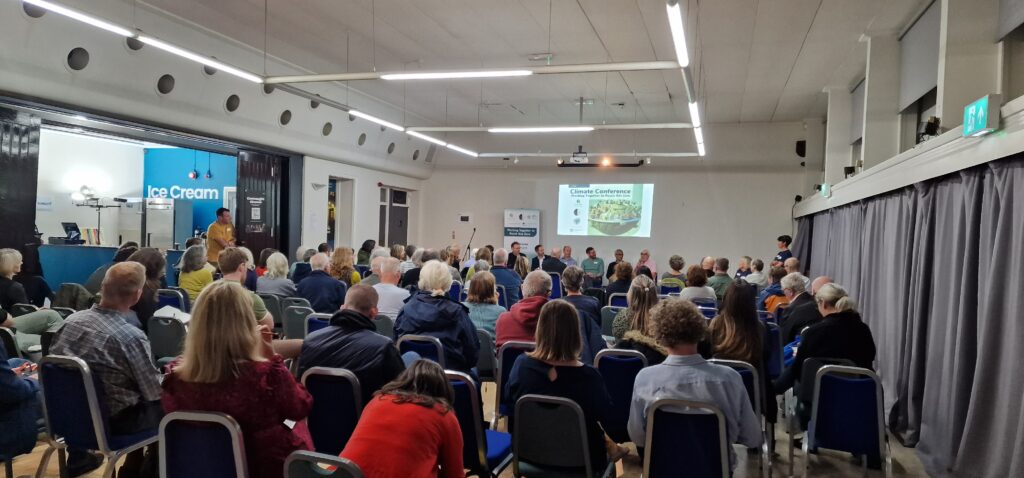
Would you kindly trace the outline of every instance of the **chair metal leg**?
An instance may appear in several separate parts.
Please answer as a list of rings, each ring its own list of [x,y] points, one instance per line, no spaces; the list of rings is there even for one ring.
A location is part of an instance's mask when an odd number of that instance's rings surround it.
[[[112,478],[115,476],[117,463],[121,455],[114,453],[106,457],[107,465],[104,470],[103,478]]]
[[[67,454],[65,448],[60,448],[57,450],[58,456],[58,460],[59,478],[71,478],[67,466]]]
[[[57,448],[51,444],[44,452],[40,460],[35,476],[35,478],[43,478],[47,469],[50,458],[52,454]]]
[[[6,478],[13,478],[13,456],[12,458],[4,462],[4,465]]]

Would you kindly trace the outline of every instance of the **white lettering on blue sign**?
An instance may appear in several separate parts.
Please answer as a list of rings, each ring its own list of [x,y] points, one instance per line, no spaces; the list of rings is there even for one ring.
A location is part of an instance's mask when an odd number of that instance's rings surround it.
[[[219,200],[219,190],[212,188],[186,188],[176,185],[169,188],[163,188],[148,186],[146,196],[150,198],[192,199],[195,200]]]

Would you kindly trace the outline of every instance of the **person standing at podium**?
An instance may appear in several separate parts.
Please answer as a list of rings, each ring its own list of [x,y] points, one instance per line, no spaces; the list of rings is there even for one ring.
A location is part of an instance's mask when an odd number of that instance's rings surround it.
[[[223,207],[216,210],[216,221],[210,224],[207,233],[207,260],[216,267],[218,266],[218,256],[222,250],[235,246],[235,232],[230,211]]]

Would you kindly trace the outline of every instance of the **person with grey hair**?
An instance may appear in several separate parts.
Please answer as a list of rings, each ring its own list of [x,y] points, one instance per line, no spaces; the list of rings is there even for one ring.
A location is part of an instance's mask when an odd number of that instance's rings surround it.
[[[521,299],[520,290],[523,280],[521,276],[512,268],[508,267],[507,263],[509,255],[507,250],[503,248],[498,248],[493,254],[494,262],[492,266],[491,271],[495,278],[496,285],[500,286],[504,289],[506,305],[511,308]]]
[[[430,261],[440,259],[440,255],[437,250],[420,248],[415,251],[412,258],[415,267],[404,272],[400,284],[402,287],[417,286],[418,284],[421,271],[423,265]]]
[[[418,290],[406,301],[395,322],[394,331],[396,340],[405,335],[425,335],[437,338],[443,345],[445,368],[467,373],[475,378],[474,368],[478,362],[480,345],[475,326],[469,317],[468,308],[448,297],[448,290],[453,282],[446,264],[435,259],[425,262],[418,275]]]
[[[300,261],[293,263],[288,276],[296,285],[309,276],[312,271],[309,263],[312,257],[317,253],[315,249],[308,248],[301,248],[300,246],[301,253],[298,254]]]
[[[740,279],[745,277],[751,273],[751,266],[752,258],[749,256],[742,256],[739,261],[738,265],[737,270],[734,276],[735,279]]]
[[[760,293],[764,288],[768,286],[768,276],[763,272],[764,268],[764,262],[760,259],[756,259],[750,262],[751,269],[751,273],[743,277],[744,280],[758,287],[758,293]]]
[[[405,301],[410,295],[409,291],[398,286],[400,278],[400,261],[392,257],[379,257],[374,259],[373,266],[377,269],[373,277],[377,277],[379,282],[372,286],[377,292],[379,297],[377,307],[380,314],[385,315],[393,319],[397,317],[404,305]]]
[[[549,296],[552,289],[552,280],[550,274],[542,270],[535,270],[528,274],[522,285],[523,299],[510,307],[509,311],[499,316],[496,327],[496,346],[499,347],[508,341],[534,341],[534,335],[541,308],[549,301]]]
[[[390,250],[387,248],[378,246],[374,248],[369,257],[370,265],[370,274],[363,278],[360,283],[372,286],[378,284],[380,281],[380,266],[383,262],[376,259],[381,258],[385,258],[390,257]]]
[[[597,298],[581,294],[582,290],[590,279],[583,269],[577,266],[568,266],[561,275],[561,282],[566,292],[564,299],[575,307],[580,319],[580,330],[583,343],[580,360],[584,363],[592,363],[597,353],[608,347],[601,334],[601,315],[600,311],[601,305]]]
[[[286,257],[281,252],[275,252],[268,257],[266,263],[266,273],[257,279],[257,292],[273,294],[282,297],[292,297],[296,295],[297,291],[295,284],[287,277],[288,262]]]
[[[816,278],[812,283],[812,288],[810,292],[803,288],[805,277],[797,273],[793,273],[783,277],[780,283],[789,302],[788,306],[779,310],[776,319],[776,323],[780,324],[781,335],[784,345],[793,342],[802,330],[821,321],[822,317],[818,310],[813,294],[822,286],[832,282],[831,278],[824,276]]]
[[[180,261],[181,268],[178,280],[179,287],[186,291],[191,302],[195,301],[200,293],[206,286],[214,281],[213,274],[216,270],[207,260],[207,253],[205,245],[195,245],[187,248]]]
[[[310,266],[312,270],[309,276],[296,285],[298,296],[307,299],[316,313],[328,313],[332,314],[338,310],[344,302],[347,289],[346,284],[329,276],[330,259],[325,253],[316,253],[310,259]]]

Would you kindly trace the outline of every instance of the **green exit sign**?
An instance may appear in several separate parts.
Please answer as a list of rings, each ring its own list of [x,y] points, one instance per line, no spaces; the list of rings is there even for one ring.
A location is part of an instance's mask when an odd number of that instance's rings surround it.
[[[999,94],[989,94],[969,104],[964,108],[963,129],[963,137],[975,137],[987,134],[997,129],[999,125],[999,115],[1001,103]]]

